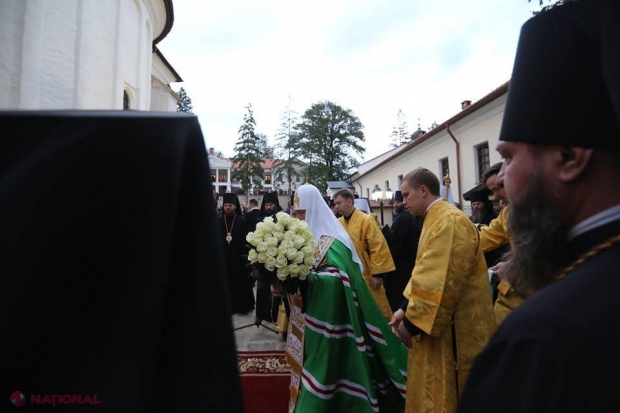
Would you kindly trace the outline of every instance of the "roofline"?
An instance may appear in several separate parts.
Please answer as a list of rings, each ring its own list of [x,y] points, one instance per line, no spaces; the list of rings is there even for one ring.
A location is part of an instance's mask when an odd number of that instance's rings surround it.
[[[180,76],[172,66],[167,60],[162,53],[157,47],[154,47],[154,52],[162,61],[167,68],[173,75],[175,77],[175,81],[178,82],[183,82],[183,80]]]
[[[153,40],[153,44],[152,45],[154,50],[157,43],[158,43],[166,37],[171,30],[174,22],[174,12],[173,7],[172,0],[161,0],[163,1],[166,13],[166,21],[163,29],[159,36]]]
[[[441,131],[447,128],[448,125],[452,125],[462,119],[494,100],[506,93],[507,93],[510,81],[509,80],[488,94],[433,129],[429,131],[414,141],[408,143],[404,149],[386,159],[358,177],[354,180],[358,180],[376,170],[399,156],[404,154],[414,147],[428,140]]]

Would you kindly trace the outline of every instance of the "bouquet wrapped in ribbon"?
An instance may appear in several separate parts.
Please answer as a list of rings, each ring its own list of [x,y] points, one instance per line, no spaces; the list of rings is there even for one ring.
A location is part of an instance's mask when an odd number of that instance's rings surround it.
[[[299,281],[305,280],[314,265],[314,256],[317,243],[306,222],[294,218],[283,212],[278,212],[274,218],[268,217],[262,222],[257,224],[256,230],[248,234],[246,239],[250,246],[248,257],[249,262],[254,268],[252,276],[258,279],[272,278],[270,280],[277,288],[294,294],[299,286]]]

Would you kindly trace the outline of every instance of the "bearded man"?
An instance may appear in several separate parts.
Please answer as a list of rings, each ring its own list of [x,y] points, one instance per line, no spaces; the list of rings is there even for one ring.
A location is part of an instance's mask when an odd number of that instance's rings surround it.
[[[620,339],[615,328],[620,317],[617,295],[620,287],[620,193],[617,189],[620,179],[620,57],[618,46],[620,39],[620,3],[615,0],[592,0],[571,2],[539,14],[524,25],[521,34],[498,147],[505,162],[497,180],[505,186],[510,203],[509,225],[514,248],[506,265],[506,272],[516,289],[530,295],[504,322],[477,361],[462,399],[461,412],[610,412],[620,409],[617,392],[620,387]]]

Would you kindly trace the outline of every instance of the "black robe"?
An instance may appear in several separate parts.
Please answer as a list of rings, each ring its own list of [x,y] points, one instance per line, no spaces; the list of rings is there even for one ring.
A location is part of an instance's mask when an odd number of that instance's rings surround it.
[[[251,232],[255,231],[257,223],[259,222],[260,214],[260,210],[257,208],[247,212],[244,215],[244,219],[245,217],[248,227],[249,231]]]
[[[503,322],[487,347],[475,363],[461,400],[459,413],[488,412],[563,412],[620,412],[620,336],[617,332],[620,318],[620,305],[617,298],[620,287],[620,242],[590,258],[560,281],[541,290],[529,298]],[[575,260],[593,247],[620,233],[620,219],[602,227],[593,229],[569,242],[571,259]]]
[[[252,287],[252,283],[249,276],[250,271],[249,262],[247,258],[249,250],[247,244],[246,237],[249,231],[245,220],[240,214],[236,214],[230,217],[222,216],[219,220],[221,237],[224,247],[227,270],[229,294],[233,313],[246,313],[254,309],[254,297]],[[225,240],[227,233],[226,223],[231,232],[232,238],[230,244]]]
[[[400,307],[404,299],[403,292],[409,281],[415,264],[420,234],[415,218],[408,211],[404,211],[396,215],[392,228],[384,227],[383,232],[388,244],[396,269],[395,271],[384,276],[384,285],[388,301],[392,311],[397,311]]]
[[[36,405],[32,411],[143,413],[168,412],[242,412],[242,403],[220,237],[218,232],[205,143],[196,117],[181,114],[126,111],[0,112],[0,324],[4,330],[0,344],[0,382],[3,406],[9,405],[9,395],[18,390],[28,399],[24,411],[30,411],[31,395],[96,395],[100,405]]]

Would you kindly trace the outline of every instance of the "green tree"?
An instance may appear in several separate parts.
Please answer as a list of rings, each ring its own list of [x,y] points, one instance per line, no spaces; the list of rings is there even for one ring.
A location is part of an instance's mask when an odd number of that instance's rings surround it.
[[[349,176],[352,169],[360,165],[356,157],[363,154],[366,150],[361,145],[364,140],[363,125],[350,109],[345,109],[329,100],[312,105],[304,114],[301,121],[295,128],[299,136],[297,144],[303,159],[307,161],[307,176],[309,181],[315,185],[323,192],[326,187],[326,181],[335,180],[344,180]]]
[[[246,199],[249,189],[253,187],[261,189],[264,171],[261,166],[262,158],[260,151],[260,138],[256,135],[255,130],[256,123],[253,114],[251,104],[246,105],[247,112],[244,116],[244,122],[239,129],[239,137],[234,149],[234,155],[231,160],[234,166],[232,176],[233,180],[240,182],[241,188],[246,194]]]
[[[257,134],[258,140],[258,146],[260,155],[262,159],[271,159],[275,158],[275,152],[273,147],[269,145],[267,136],[264,134]]]
[[[393,127],[393,130],[390,136],[392,140],[391,145],[392,148],[396,148],[401,146],[409,141],[410,135],[407,129],[407,123],[405,120],[405,116],[401,109],[399,109],[397,115],[397,125]]]
[[[192,101],[183,87],[181,87],[178,93],[179,97],[179,99],[177,102],[177,112],[182,112],[189,113],[193,114],[193,108]]]
[[[292,191],[292,175],[297,172],[296,165],[298,166],[299,162],[297,158],[301,156],[299,137],[295,127],[298,122],[298,115],[291,107],[291,99],[289,95],[289,102],[281,117],[281,122],[278,130],[276,134],[276,156],[283,161],[277,165],[275,180],[285,176],[287,177],[289,195]],[[305,173],[305,171],[300,172]]]

